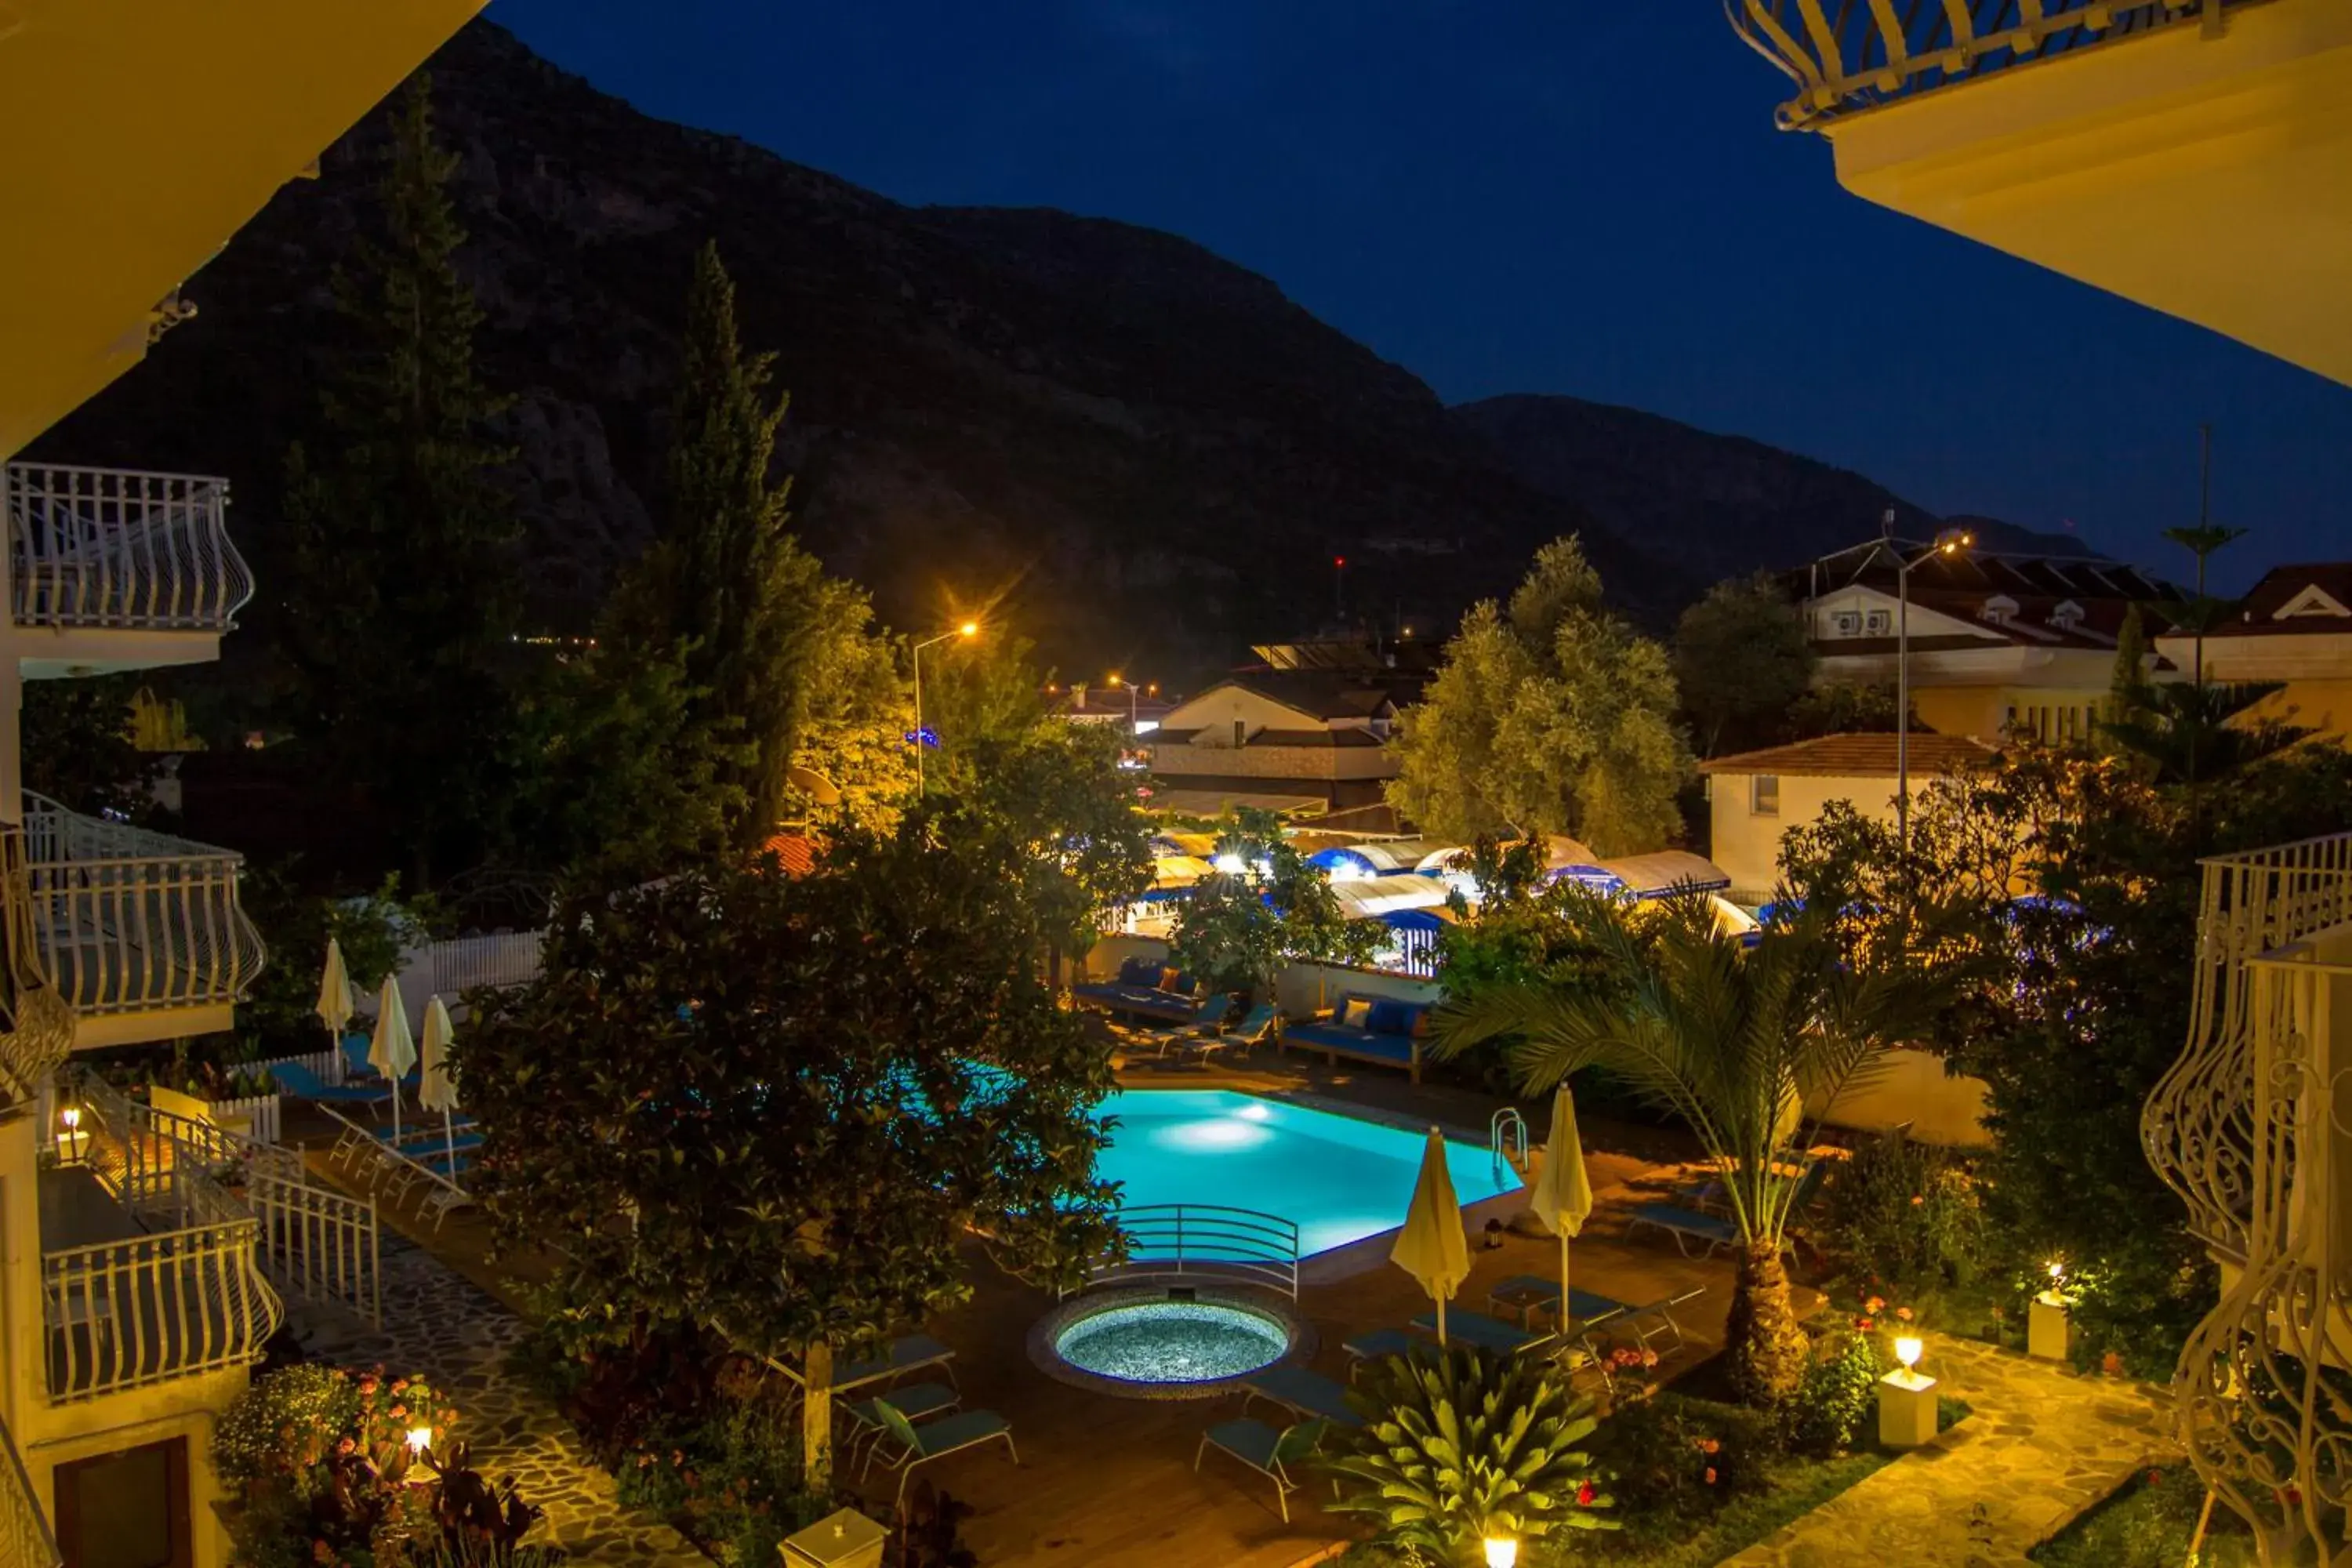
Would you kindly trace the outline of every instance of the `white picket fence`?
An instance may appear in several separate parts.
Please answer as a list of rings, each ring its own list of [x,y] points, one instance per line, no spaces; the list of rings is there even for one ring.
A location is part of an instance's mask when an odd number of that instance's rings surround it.
[[[435,994],[452,1004],[465,991],[480,986],[505,987],[526,984],[538,978],[541,969],[544,931],[535,930],[465,937],[415,945],[403,951],[397,983],[412,1026],[420,1026],[424,1009]]]

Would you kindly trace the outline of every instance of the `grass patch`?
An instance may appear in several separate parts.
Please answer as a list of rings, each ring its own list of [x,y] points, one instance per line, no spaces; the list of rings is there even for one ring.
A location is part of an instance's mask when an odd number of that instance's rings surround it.
[[[2186,1464],[2158,1468],[2133,1480],[2029,1554],[2042,1568],[2183,1568],[2204,1497],[2203,1484]],[[2192,1568],[2255,1568],[2258,1559],[2252,1535],[2235,1515],[2217,1504],[2201,1550]]]

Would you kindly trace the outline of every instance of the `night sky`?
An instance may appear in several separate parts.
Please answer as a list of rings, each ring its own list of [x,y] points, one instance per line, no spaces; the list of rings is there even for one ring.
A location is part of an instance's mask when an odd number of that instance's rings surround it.
[[[1863,471],[1924,506],[2061,530],[2179,577],[2187,563],[2158,531],[2195,519],[2197,423],[2215,426],[2214,515],[2252,531],[2225,559],[2221,587],[2241,588],[2270,563],[2352,556],[2352,392],[2216,336],[1861,202],[1836,186],[1826,143],[1771,127],[1786,80],[1737,41],[1711,0],[858,0],[847,5],[753,0],[496,0],[488,14],[551,59],[656,115],[732,133],[910,204],[1048,205],[1173,230],[1270,278],[1308,309],[1460,402],[1502,392],[1557,392],[1625,405],[1763,440]]]

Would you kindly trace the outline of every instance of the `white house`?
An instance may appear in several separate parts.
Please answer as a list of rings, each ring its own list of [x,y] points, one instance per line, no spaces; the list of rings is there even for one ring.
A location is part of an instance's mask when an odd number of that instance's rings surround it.
[[[1213,816],[1232,805],[1251,805],[1310,817],[1382,805],[1382,784],[1397,773],[1396,760],[1386,747],[1398,705],[1389,688],[1344,674],[1298,670],[1265,670],[1228,678],[1170,710],[1150,741],[1155,809]]]

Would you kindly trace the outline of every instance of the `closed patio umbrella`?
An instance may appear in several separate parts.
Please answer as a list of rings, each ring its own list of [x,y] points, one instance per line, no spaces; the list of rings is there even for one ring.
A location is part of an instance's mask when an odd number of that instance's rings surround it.
[[[454,1034],[449,1014],[441,997],[436,994],[429,1002],[425,1021],[421,1053],[422,1073],[419,1099],[422,1109],[441,1111],[445,1125],[445,1152],[452,1178],[455,1174],[453,1114],[458,1103],[455,1082],[449,1068],[448,1051]]]
[[[383,984],[376,1023],[367,1058],[369,1064],[393,1085],[394,1129],[395,1142],[399,1137],[401,1102],[398,1083],[416,1062],[418,1058],[394,975],[387,974]]]
[[[1439,1344],[1445,1344],[1444,1307],[1469,1273],[1468,1247],[1460,1207],[1447,1166],[1445,1143],[1440,1130],[1431,1127],[1405,1222],[1392,1247],[1390,1260],[1417,1279],[1435,1303]]]
[[[1564,1079],[1556,1091],[1549,1138],[1531,1198],[1532,1212],[1560,1240],[1560,1290],[1559,1325],[1564,1334],[1569,1321],[1570,1243],[1591,1211],[1593,1200],[1580,1145],[1571,1089]]]
[[[330,1030],[331,1045],[339,1059],[342,1036],[356,1010],[348,973],[338,940],[330,936],[315,1012]],[[331,1063],[337,1075],[331,1081],[341,1081],[339,1068]]]

